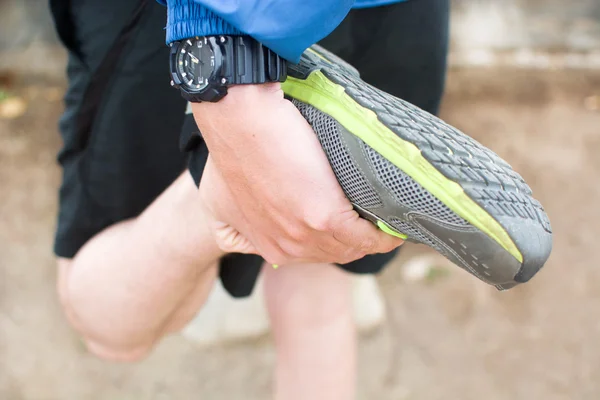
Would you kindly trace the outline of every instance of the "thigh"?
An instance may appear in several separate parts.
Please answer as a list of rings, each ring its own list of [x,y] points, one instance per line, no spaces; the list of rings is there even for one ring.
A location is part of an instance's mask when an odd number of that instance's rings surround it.
[[[339,28],[323,41],[324,46],[339,54],[358,69],[363,79],[378,88],[412,103],[435,115],[438,111],[444,88],[448,47],[449,27],[449,0],[410,0],[387,6],[352,10]]]
[[[54,251],[61,257],[73,257],[83,244],[102,229],[117,222],[136,216],[154,200],[185,168],[185,157],[178,150],[178,137],[184,115],[185,103],[177,91],[170,87],[168,73],[168,49],[164,42],[164,26],[166,19],[166,9],[152,0],[51,0],[51,7],[59,36],[69,52],[68,71],[68,87],[65,99],[65,110],[59,125],[64,144],[58,158],[63,170],[63,179],[60,194],[59,214]]]

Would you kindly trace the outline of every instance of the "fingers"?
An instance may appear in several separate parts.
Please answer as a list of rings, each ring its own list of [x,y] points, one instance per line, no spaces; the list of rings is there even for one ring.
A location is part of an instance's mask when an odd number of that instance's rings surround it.
[[[356,212],[352,211],[341,215],[331,232],[309,230],[303,236],[304,240],[299,240],[295,237],[289,237],[281,232],[276,237],[268,238],[254,232],[247,232],[249,236],[242,233],[227,223],[219,221],[214,222],[215,241],[222,251],[229,253],[259,254],[272,264],[307,263],[313,262],[345,264],[361,258],[368,254],[383,253],[389,252],[401,245],[403,240],[385,233],[370,222],[359,217]]]
[[[234,196],[220,173],[209,158],[202,183],[206,199],[216,220],[214,225],[215,239],[220,249],[228,253],[244,253],[259,254],[272,264],[307,263],[337,263],[344,264],[361,258],[368,254],[383,253],[391,251],[403,243],[401,239],[389,235],[381,231],[370,222],[361,218],[348,203],[348,208],[333,214],[321,213],[309,219],[295,218],[277,212],[277,208],[266,210],[256,205],[248,211],[260,213],[264,217],[257,220],[254,215],[247,216],[241,211],[236,202],[238,197]],[[249,220],[259,221],[251,224]]]
[[[336,263],[345,264],[361,258],[368,254],[383,253],[390,252],[402,244],[403,240],[387,234],[376,228],[372,223],[357,216],[347,219],[330,235],[319,232],[315,232],[312,240],[302,243],[291,240],[280,238],[271,246],[261,246],[261,251],[246,237],[230,225],[222,222],[216,222],[214,230],[216,243],[222,251],[229,253],[259,254],[269,262],[273,264],[306,263],[314,262],[325,263]]]
[[[388,253],[403,244],[403,240],[388,234],[380,230],[372,223],[359,217],[357,213],[352,210],[340,216],[336,222],[331,223],[332,230],[309,230],[305,235],[303,240],[299,241],[294,238],[279,237],[275,239],[279,251],[275,256],[280,260],[278,264],[282,264],[294,262],[299,263],[315,262],[322,263],[334,263],[345,264],[364,257],[365,255],[379,253]]]
[[[363,257],[366,254],[358,250],[352,249],[336,240],[331,235],[327,235],[319,232],[313,232],[313,236],[301,242],[293,240],[284,239],[280,239],[278,245],[281,250],[280,254],[286,261],[278,264],[303,263],[339,263],[344,264]]]
[[[221,222],[215,222],[214,224],[215,240],[218,246],[223,252],[228,253],[258,254],[257,250],[251,242],[237,230],[228,224]]]

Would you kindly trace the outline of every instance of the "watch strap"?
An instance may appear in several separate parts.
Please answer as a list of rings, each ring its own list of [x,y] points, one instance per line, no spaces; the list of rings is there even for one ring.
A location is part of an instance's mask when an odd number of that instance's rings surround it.
[[[247,84],[258,84],[270,82],[284,82],[287,76],[287,68],[286,61],[275,53],[254,39],[248,36],[218,36],[219,45],[224,53],[221,73],[221,77],[226,85]]]

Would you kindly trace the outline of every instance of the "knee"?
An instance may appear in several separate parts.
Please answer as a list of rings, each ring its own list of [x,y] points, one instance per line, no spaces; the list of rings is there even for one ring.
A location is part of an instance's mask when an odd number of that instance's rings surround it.
[[[133,344],[128,341],[131,339],[121,335],[112,336],[108,335],[103,331],[101,332],[79,318],[75,299],[82,293],[77,293],[69,284],[69,278],[72,265],[72,261],[67,259],[58,259],[58,265],[57,294],[66,318],[70,326],[79,334],[82,341],[91,354],[103,360],[117,362],[136,362],[140,361],[149,355],[153,347],[153,343],[141,342]]]

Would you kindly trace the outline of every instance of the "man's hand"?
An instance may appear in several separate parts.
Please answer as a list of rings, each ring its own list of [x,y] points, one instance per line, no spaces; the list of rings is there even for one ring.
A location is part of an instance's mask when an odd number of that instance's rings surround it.
[[[242,248],[247,252],[256,252],[273,264],[284,264],[294,262],[328,262],[347,263],[368,254],[389,252],[403,242],[378,230],[374,225],[358,216],[342,191],[314,132],[292,103],[285,100],[279,84],[231,87],[226,97],[218,103],[193,103],[193,114],[211,153],[201,187],[202,196],[215,217],[220,223],[217,235],[238,241],[234,248]],[[231,246],[225,246],[224,251],[231,251]]]

